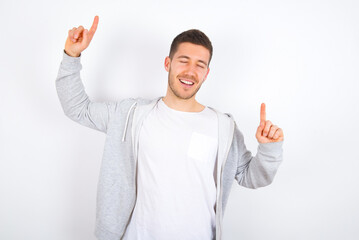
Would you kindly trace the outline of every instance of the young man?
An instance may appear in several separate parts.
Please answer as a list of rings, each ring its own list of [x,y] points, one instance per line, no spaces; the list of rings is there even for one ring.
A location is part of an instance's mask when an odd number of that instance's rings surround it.
[[[96,30],[99,20],[97,15],[89,31],[80,26],[69,31],[62,60],[56,81],[56,89],[65,114],[74,121],[107,134],[98,186],[96,225],[95,234],[99,240],[137,239],[156,240],[179,239],[183,240],[204,239],[222,239],[222,219],[232,183],[234,179],[242,186],[250,188],[262,187],[271,183],[282,160],[283,131],[265,118],[265,104],[261,105],[260,122],[256,135],[259,144],[256,156],[246,149],[242,134],[238,129],[232,115],[198,103],[194,97],[207,77],[212,54],[212,43],[202,31],[192,29],[179,34],[172,42],[169,56],[165,60],[165,68],[168,73],[168,86],[166,96],[153,99],[130,98],[117,102],[92,102],[86,94],[80,77],[81,63],[81,52],[87,48]]]

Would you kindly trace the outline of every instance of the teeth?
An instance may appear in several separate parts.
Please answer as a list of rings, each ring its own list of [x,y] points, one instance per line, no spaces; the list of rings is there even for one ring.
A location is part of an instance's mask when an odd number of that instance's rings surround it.
[[[193,85],[193,83],[188,81],[182,80],[180,78],[180,81],[186,84]]]

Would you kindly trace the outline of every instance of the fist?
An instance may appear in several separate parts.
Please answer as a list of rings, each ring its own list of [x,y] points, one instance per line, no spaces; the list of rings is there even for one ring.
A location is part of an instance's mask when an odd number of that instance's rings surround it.
[[[270,120],[266,120],[266,116],[265,105],[264,103],[261,104],[260,117],[260,124],[258,128],[257,127],[256,137],[259,143],[279,142],[284,140],[284,137],[282,129],[277,126],[272,124]]]
[[[75,28],[69,30],[68,32],[68,36],[65,45],[65,50],[67,54],[73,57],[79,57],[81,52],[86,49],[89,45],[96,31],[99,20],[99,16],[95,16],[93,23],[90,29],[91,30],[84,29],[84,27],[80,25],[78,28],[73,27]]]

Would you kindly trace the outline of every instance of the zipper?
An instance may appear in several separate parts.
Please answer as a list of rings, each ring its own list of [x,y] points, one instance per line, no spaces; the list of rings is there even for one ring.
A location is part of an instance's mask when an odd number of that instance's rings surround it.
[[[217,207],[219,211],[217,211],[218,216],[219,220],[219,224],[218,228],[220,229],[216,229],[216,231],[219,230],[219,235],[218,233],[219,239],[215,239],[217,240],[221,240],[222,236],[222,204],[223,186],[223,173],[225,164],[227,160],[230,148],[232,143],[231,139],[233,138],[234,128],[234,123],[231,118],[230,123],[230,131],[231,129],[228,139],[228,143],[224,157],[224,159],[221,166],[220,179],[220,188],[219,199],[217,202]]]
[[[140,124],[139,128],[136,133],[135,140],[134,142],[133,140],[133,146],[137,145],[135,146],[137,147],[133,147],[133,151],[134,161],[135,162],[134,167],[135,186],[136,190],[135,196],[136,196],[133,201],[133,207],[130,216],[126,225],[126,227],[124,233],[124,235],[129,224],[133,214],[135,207],[137,199],[138,188],[137,183],[137,174],[138,154],[138,139],[141,127],[142,127],[143,122],[142,118],[141,120],[142,120]]]
[[[123,141],[124,143],[127,130],[129,117],[132,109],[137,103],[136,100],[131,106],[129,110],[128,111],[126,119],[125,127],[123,132],[122,143]],[[121,237],[120,236],[120,240],[122,240],[124,236],[128,226],[130,222],[130,220],[133,214],[136,201],[137,198],[135,198],[135,200],[133,202],[133,207],[127,223],[126,222],[126,227],[125,227]],[[134,176],[136,176],[136,172],[137,168],[136,162],[135,161],[134,170]],[[137,177],[135,177],[136,193],[137,196]],[[134,152],[132,148],[133,153],[134,155]],[[133,121],[133,118],[132,119]],[[133,122],[132,123],[133,125]]]

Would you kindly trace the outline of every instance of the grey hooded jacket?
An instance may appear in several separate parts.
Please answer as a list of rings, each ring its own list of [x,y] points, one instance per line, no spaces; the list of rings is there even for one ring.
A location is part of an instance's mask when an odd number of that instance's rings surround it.
[[[136,201],[137,158],[139,133],[144,119],[161,97],[153,99],[133,98],[127,98],[117,102],[93,102],[88,97],[80,77],[81,63],[81,57],[71,57],[64,52],[56,81],[56,89],[64,112],[66,116],[82,125],[106,133],[106,138],[97,189],[96,224],[94,233],[99,240],[120,240],[123,236],[135,205]],[[209,107],[217,113],[218,119],[218,134],[219,140],[216,165],[216,170],[214,176],[217,190],[216,211],[216,240],[222,240],[222,220],[230,190],[234,179],[242,186],[249,188],[256,188],[263,187],[271,183],[282,160],[282,147],[283,141],[274,143],[259,144],[256,155],[252,156],[251,152],[246,149],[243,136],[237,127],[232,115],[228,113],[223,113],[213,108]]]

